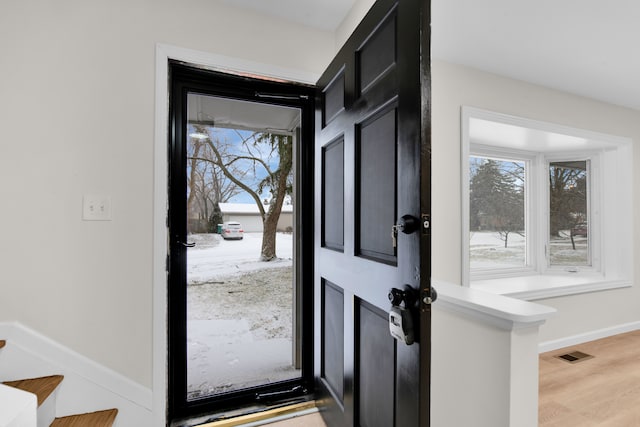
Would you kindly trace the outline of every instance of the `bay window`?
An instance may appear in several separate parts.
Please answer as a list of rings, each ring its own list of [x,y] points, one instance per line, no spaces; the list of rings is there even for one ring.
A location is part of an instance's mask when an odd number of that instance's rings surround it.
[[[470,108],[463,106],[462,123],[462,231],[463,285],[528,299],[534,299],[606,289],[631,285],[632,266],[631,261],[631,143],[628,139]]]

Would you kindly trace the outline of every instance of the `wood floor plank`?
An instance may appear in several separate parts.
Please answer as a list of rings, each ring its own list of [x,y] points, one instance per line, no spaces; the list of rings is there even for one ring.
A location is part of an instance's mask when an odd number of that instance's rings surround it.
[[[545,425],[557,420],[561,419],[572,413],[572,410],[554,401],[548,402],[540,402],[539,409],[539,425]]]
[[[610,395],[610,397],[603,397],[599,403],[595,401],[590,407],[586,408],[580,407],[580,412],[591,419],[598,420],[603,423],[609,420],[615,419],[620,414],[627,411],[629,408],[633,408],[633,413],[640,414],[640,379],[639,377],[630,378],[629,384],[619,384],[618,392]],[[577,406],[578,402],[574,402],[573,405]],[[633,424],[619,424],[622,425],[635,425]]]
[[[58,418],[56,418],[50,427],[111,427],[115,421],[118,411],[117,409],[111,409],[109,410],[100,411],[89,413],[69,416]]]
[[[36,394],[38,402],[39,407],[56,388],[60,384],[65,377],[61,375],[54,375],[50,376],[3,382],[3,384]]]
[[[546,353],[540,355],[540,370],[539,427],[570,426],[640,426],[640,331],[631,332]],[[578,350],[595,357],[576,363],[569,363],[555,357]]]
[[[633,426],[640,426],[640,412],[637,406],[633,406],[622,410],[610,418],[604,421],[600,425],[600,427],[610,427]]]

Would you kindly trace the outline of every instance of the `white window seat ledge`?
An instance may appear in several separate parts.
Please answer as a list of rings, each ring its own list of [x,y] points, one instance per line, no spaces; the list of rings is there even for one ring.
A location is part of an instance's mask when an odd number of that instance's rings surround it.
[[[478,280],[471,281],[471,288],[491,293],[529,301],[592,292],[630,287],[632,285],[631,281],[626,279],[609,279],[598,273],[590,274],[560,273],[556,274],[531,275]]]
[[[444,310],[451,311],[506,330],[513,330],[538,326],[542,324],[550,317],[556,313],[556,309],[539,304],[498,294],[480,289],[470,288],[438,280],[431,281],[438,294],[438,299],[433,304]]]

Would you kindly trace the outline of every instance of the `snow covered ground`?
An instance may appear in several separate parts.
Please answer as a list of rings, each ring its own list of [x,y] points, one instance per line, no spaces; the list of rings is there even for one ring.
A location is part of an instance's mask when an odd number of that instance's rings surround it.
[[[523,266],[525,262],[525,238],[516,233],[510,233],[508,237],[508,245],[505,249],[505,243],[497,232],[470,232],[470,267],[473,269],[482,269],[512,267]]]
[[[204,283],[217,280],[217,278],[268,268],[283,267],[288,267],[292,265],[293,244],[292,234],[282,233],[277,233],[276,240],[276,253],[279,259],[268,262],[260,262],[260,257],[262,238],[262,233],[245,233],[243,240],[224,240],[217,234],[202,234],[189,236],[189,241],[196,242],[196,247],[189,249],[187,257],[188,275],[188,284]]]
[[[505,241],[501,239],[499,233],[490,231],[470,232],[470,265],[472,269],[487,269],[524,266],[525,262],[525,237],[515,233],[510,233],[508,237],[508,244],[505,249]],[[574,237],[576,248],[572,247],[569,231],[559,233],[562,237],[556,237],[550,240],[550,256],[552,265],[567,266],[578,266],[588,264],[588,238],[579,236]]]
[[[190,399],[298,377],[301,373],[292,366],[292,255],[293,251],[291,234],[278,233],[276,250],[279,259],[271,262],[259,261],[262,233],[246,233],[242,240],[224,240],[217,234],[190,235],[188,240],[196,242],[196,247],[188,249],[187,257],[188,275],[187,300],[187,313],[188,395]]]

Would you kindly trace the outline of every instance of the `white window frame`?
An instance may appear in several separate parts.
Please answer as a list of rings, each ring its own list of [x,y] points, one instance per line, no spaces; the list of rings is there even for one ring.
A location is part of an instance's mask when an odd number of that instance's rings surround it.
[[[600,235],[602,206],[600,202],[602,183],[600,171],[601,156],[599,152],[581,151],[577,153],[556,153],[545,156],[543,166],[547,182],[544,186],[544,205],[545,211],[541,212],[545,225],[543,229],[546,248],[542,247],[547,260],[541,268],[542,273],[551,272],[549,273],[562,272],[576,273],[583,272],[595,273],[602,271],[601,254],[601,240]],[[550,189],[548,183],[549,169],[552,162],[574,161],[587,161],[587,190],[588,194],[587,207],[589,250],[589,257],[590,265],[586,266],[577,265],[573,266],[551,265],[549,243],[550,227]]]
[[[509,277],[530,274],[534,274],[537,263],[537,252],[535,248],[535,225],[530,222],[535,214],[532,210],[531,195],[536,192],[537,173],[535,153],[488,146],[480,144],[471,145],[467,158],[466,175],[466,199],[467,203],[466,212],[466,232],[467,240],[466,247],[469,248],[470,224],[469,196],[470,196],[468,183],[470,179],[468,157],[473,156],[510,161],[519,161],[525,163],[525,180],[524,185],[525,199],[524,203],[525,229],[525,264],[520,267],[502,267],[495,269],[477,269],[469,272],[471,281],[499,277]],[[470,259],[469,252],[467,249],[467,269],[470,269]]]
[[[507,115],[465,106],[461,115],[461,139],[462,273],[463,285],[529,300],[631,286],[633,270],[632,213],[632,143],[631,139]],[[469,158],[475,156],[522,161],[526,161],[525,205],[526,265],[521,268],[503,268],[492,270],[470,270],[469,241]],[[550,220],[549,213],[549,162],[583,160],[588,161],[588,202],[590,266],[551,266],[548,254]],[[525,131],[544,132],[540,135],[566,136],[583,142],[578,149],[558,150],[540,147],[524,148],[475,141],[470,134],[470,122],[474,119],[521,127]]]

